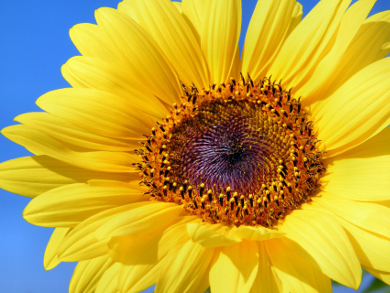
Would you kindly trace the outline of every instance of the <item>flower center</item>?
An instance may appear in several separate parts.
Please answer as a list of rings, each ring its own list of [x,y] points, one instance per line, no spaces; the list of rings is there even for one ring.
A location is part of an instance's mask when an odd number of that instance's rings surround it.
[[[194,86],[189,90],[183,85],[184,94],[181,105],[174,104],[170,115],[154,128],[143,149],[135,150],[143,159],[143,164],[137,164],[142,176],[141,184],[149,188],[148,194],[155,200],[179,203],[188,213],[197,215],[206,221],[232,223],[236,225],[261,225],[270,228],[289,211],[297,208],[303,203],[310,200],[310,195],[320,186],[318,182],[319,177],[325,170],[321,159],[323,154],[317,150],[316,145],[318,141],[313,134],[312,122],[307,120],[308,112],[301,108],[300,101],[291,97],[290,91],[283,90],[281,86],[266,78],[255,84],[249,77],[247,81],[242,76],[242,82],[238,83],[233,78],[229,84],[215,85],[209,90],[199,90]]]

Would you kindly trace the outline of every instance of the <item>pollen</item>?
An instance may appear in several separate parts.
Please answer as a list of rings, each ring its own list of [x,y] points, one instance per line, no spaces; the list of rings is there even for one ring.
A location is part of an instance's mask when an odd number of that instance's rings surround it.
[[[136,164],[142,178],[141,184],[147,187],[152,200],[178,203],[187,212],[212,223],[231,223],[237,225],[260,225],[266,227],[272,227],[290,211],[296,209],[303,203],[311,200],[310,196],[320,187],[319,178],[325,171],[322,161],[323,152],[318,151],[318,141],[314,134],[313,124],[309,119],[309,112],[302,108],[300,100],[293,97],[290,90],[286,90],[270,78],[264,78],[255,83],[250,77],[246,79],[242,75],[240,83],[232,78],[228,84],[212,85],[209,90],[199,89],[194,85],[189,88],[183,85],[183,93],[181,105],[175,103],[169,116],[156,123],[142,149],[135,150],[144,163]]]

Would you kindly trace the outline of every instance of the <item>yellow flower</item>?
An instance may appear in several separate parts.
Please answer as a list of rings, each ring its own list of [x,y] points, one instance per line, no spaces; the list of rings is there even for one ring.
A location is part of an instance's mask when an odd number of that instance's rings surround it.
[[[210,286],[212,292],[331,292],[331,279],[355,289],[359,287],[362,267],[390,285],[390,183],[389,172],[390,110],[389,97],[390,59],[383,59],[389,52],[390,12],[386,11],[365,19],[376,0],[360,0],[348,8],[352,0],[322,0],[301,22],[302,6],[294,0],[259,0],[246,35],[245,45],[241,58],[238,47],[241,24],[241,0],[183,0],[183,4],[162,0],[124,0],[116,9],[102,8],[96,11],[97,25],[80,24],[70,30],[71,38],[82,55],[70,59],[62,68],[63,76],[73,87],[46,93],[36,103],[46,112],[22,114],[14,119],[22,124],[2,129],[5,136],[30,150],[35,156],[15,159],[1,164],[1,188],[33,198],[22,214],[27,221],[36,225],[56,228],[48,244],[44,258],[45,269],[51,269],[61,262],[78,262],[70,286],[70,292],[139,292],[157,283],[156,292],[203,292]]]

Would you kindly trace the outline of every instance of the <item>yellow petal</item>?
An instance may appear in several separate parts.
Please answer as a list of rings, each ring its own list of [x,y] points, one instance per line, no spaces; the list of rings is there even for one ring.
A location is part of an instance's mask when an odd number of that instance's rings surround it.
[[[75,152],[51,137],[41,132],[23,125],[15,125],[4,128],[0,132],[9,139],[23,146],[28,150],[37,155],[45,154],[62,162],[86,169],[104,172],[134,172],[134,168],[131,163],[137,162],[140,158],[136,155],[123,152],[94,151],[92,152]]]
[[[95,17],[99,27],[101,27],[109,44],[112,44],[122,61],[122,66],[127,74],[127,79],[131,87],[139,89],[146,93],[151,93],[163,100],[170,103],[178,101],[181,93],[181,87],[178,79],[167,59],[158,47],[157,43],[149,36],[145,29],[132,19],[119,11],[111,8],[101,8],[95,11]],[[111,71],[112,76],[121,79],[118,75]],[[121,83],[125,88],[125,84]],[[140,100],[143,97],[139,96]]]
[[[196,33],[196,36],[198,39],[201,32],[202,24],[204,18],[207,17],[206,10],[208,4],[208,0],[182,0],[182,5],[183,13],[189,20],[193,26]]]
[[[110,239],[106,239],[98,241],[95,235],[96,230],[103,225],[120,214],[138,206],[140,204],[129,204],[117,207],[95,214],[79,224],[69,233],[66,236],[62,241],[58,251],[58,257],[63,261],[68,261],[68,262],[85,260],[97,257],[108,253],[108,248],[107,244]]]
[[[379,270],[384,271],[388,271],[390,266],[390,238],[384,237],[379,235],[375,235],[366,230],[360,228],[338,217],[337,219],[343,227],[344,227],[362,266]]]
[[[177,8],[180,13],[182,13],[182,4],[183,3],[179,2],[172,1],[172,2],[176,8]]]
[[[126,183],[117,181],[95,180],[97,181],[91,181],[87,184],[79,183],[68,185],[51,190],[35,198],[28,204],[23,212],[25,220],[36,225],[50,227],[75,227],[78,223],[99,212],[122,205],[147,200],[148,196],[142,196],[142,191],[138,190]]]
[[[363,23],[351,44],[345,53],[340,63],[337,67],[337,71],[333,72],[332,75],[327,82],[327,88],[322,88],[322,92],[316,92],[316,99],[320,99],[329,96],[334,92],[351,77],[356,73],[370,64],[382,59],[390,53],[389,39],[390,29],[390,15],[389,11],[384,11],[370,17]]]
[[[322,0],[317,4],[288,37],[284,43],[276,59],[268,71],[267,76],[271,74],[277,79],[283,79],[285,86],[291,87],[295,87],[304,82],[310,75],[310,71],[316,66],[323,56],[323,54],[336,30],[337,30],[342,17],[352,0]]]
[[[134,21],[138,22],[135,11],[134,10],[134,1],[137,1],[135,0],[125,0],[121,2],[118,5],[117,9],[125,14],[129,17],[133,19]]]
[[[173,3],[167,0],[159,1],[149,0],[137,1],[135,7],[137,18],[140,24],[153,38],[167,57],[178,75],[179,79],[189,86],[193,83],[200,88],[208,88],[209,82],[206,63],[203,56],[201,49],[193,32],[187,23],[184,18],[176,8]]]
[[[229,227],[219,224],[197,223],[188,223],[187,226],[187,231],[192,241],[196,242],[205,247],[210,247],[229,246],[242,241],[241,239],[234,235],[234,231],[236,228],[235,226]]]
[[[241,0],[217,0],[215,1],[209,1],[205,8],[205,13],[207,17],[203,18],[201,25],[200,37],[202,50],[209,66],[210,74],[210,84],[220,84],[226,82],[228,82],[231,77],[238,78],[238,76],[234,76],[232,71],[235,67],[234,62],[239,62],[239,60],[235,58],[238,47],[238,41],[240,36],[242,12],[241,9]]]
[[[62,74],[67,81],[75,88],[94,89],[114,94],[118,97],[127,98],[123,101],[126,105],[131,99],[132,109],[142,109],[141,114],[144,113],[156,119],[166,116],[167,110],[161,101],[153,95],[153,92],[142,83],[134,79],[129,72],[100,60],[88,57],[75,56],[68,60],[61,68]],[[172,95],[173,99],[177,99],[177,95]]]
[[[242,78],[240,76],[240,51],[239,44],[237,43],[235,52],[235,56],[233,56],[232,66],[231,73],[231,77],[236,78],[234,79],[238,79]]]
[[[388,272],[387,272],[376,270],[369,268],[365,268],[367,271],[375,277],[381,280],[385,283],[389,285],[390,285],[390,273]]]
[[[241,243],[224,247],[221,251],[216,261],[212,266],[210,272],[210,287],[212,292],[217,293],[230,293],[243,292],[241,293],[249,292],[254,282],[257,275],[259,264],[257,243],[253,241],[244,241]]]
[[[129,235],[147,234],[167,226],[177,218],[179,214],[183,211],[182,207],[174,203],[167,203],[154,201],[145,206],[130,210],[119,215],[106,223],[96,231],[96,237],[101,240],[110,237]]]
[[[341,197],[361,201],[384,201],[390,199],[390,151],[388,147],[390,140],[390,128],[387,127],[378,134],[368,140],[357,147],[352,149],[347,152],[332,158],[325,160],[327,171],[325,175],[321,178],[322,189],[326,191]]]
[[[115,138],[142,138],[142,133],[149,133],[154,124],[137,108],[133,106],[127,101],[113,94],[93,89],[83,89],[69,88],[67,89],[61,89],[46,93],[37,100],[37,105],[46,111],[82,128],[99,135]]]
[[[249,226],[245,226],[241,225],[241,226],[237,228],[234,232],[234,235],[241,239],[245,239],[251,241],[259,241],[268,240],[274,238],[278,238],[282,237],[286,234],[284,233],[279,231],[266,228],[261,226],[255,227]]]
[[[91,57],[98,60],[105,61],[98,64],[109,64],[109,74],[104,74],[103,77],[111,76],[112,77],[117,76],[116,81],[121,80],[127,80],[129,84],[122,84],[121,88],[113,89],[112,86],[109,90],[120,91],[124,89],[130,90],[133,95],[133,102],[139,106],[144,105],[143,109],[148,108],[148,111],[159,113],[142,100],[142,92],[161,106],[150,94],[153,93],[164,98],[175,99],[180,91],[180,86],[171,65],[156,43],[140,25],[136,21],[137,17],[134,14],[134,4],[127,1],[120,6],[120,8],[124,6],[127,10],[123,12],[108,8],[102,8],[97,10],[95,16],[99,25],[85,24],[80,24],[73,27],[70,31],[70,35],[72,40],[83,56]],[[119,67],[118,73],[124,72],[126,76],[120,77],[111,70]],[[90,76],[101,80],[95,73]],[[106,83],[99,86],[106,87],[111,85]],[[128,34],[132,36],[132,39],[127,38]],[[129,16],[128,11],[131,11],[131,15]],[[168,96],[174,93],[171,98]]]
[[[354,37],[358,35],[360,28],[376,1],[377,0],[362,0],[353,4],[344,15],[340,23],[340,27],[337,33],[335,42],[329,52],[319,63],[309,81],[304,84],[296,93],[297,96],[304,96],[305,104],[310,102],[306,100],[314,101],[329,87],[328,82],[329,78],[333,76],[338,71],[345,53],[354,40]]]
[[[342,198],[323,191],[320,197],[313,198],[313,201],[317,203],[325,209],[334,214],[335,214],[361,228],[381,235],[390,238],[390,208],[378,204],[368,203],[362,203]]]
[[[43,262],[45,270],[50,270],[57,266],[60,262],[59,258],[57,256],[57,251],[65,236],[69,231],[71,229],[67,228],[56,228],[53,232],[49,241],[46,248]]]
[[[96,25],[92,24],[82,23],[84,24],[78,24],[72,27],[69,32],[72,41],[76,47],[82,55],[94,58],[99,60],[103,60],[110,64],[116,64],[120,66],[121,63],[117,56],[117,52],[115,52],[114,48],[110,47],[110,43],[105,40],[102,33],[102,29]]]
[[[312,108],[312,112],[318,133],[318,139],[322,140],[323,145],[327,152],[328,157],[344,152],[362,143],[382,130],[390,123],[389,112],[390,114],[390,105],[388,102],[390,95],[390,85],[388,81],[390,77],[390,58],[386,58],[378,61],[368,66],[353,76],[345,83],[333,94],[325,100],[313,104]]]
[[[196,2],[203,1],[205,0],[190,0],[185,3],[186,0],[185,0],[181,2],[179,2],[172,1],[173,3],[179,11],[193,33],[194,36],[197,42],[199,47],[201,46],[200,37],[200,35],[199,35],[201,27],[197,27],[190,17],[194,16],[199,19],[202,18],[203,20],[204,15],[197,15],[197,12],[201,12],[195,7],[195,5],[202,6],[202,12],[206,9],[203,9],[205,5],[202,5],[205,3],[201,3],[193,4]],[[191,11],[195,9],[195,14]],[[187,14],[183,11],[186,10]],[[179,4],[180,3],[180,7],[178,8]]]
[[[144,235],[138,235],[115,237],[111,239],[109,243],[110,255],[116,262],[120,262],[126,265],[155,264],[160,261],[171,251],[178,251],[189,239],[185,226],[188,221],[193,221],[195,217],[183,217],[184,219],[179,220],[168,228]],[[175,242],[171,240],[175,238]]]
[[[93,293],[101,277],[104,273],[110,266],[112,264],[112,260],[106,255],[100,257],[85,261],[79,262],[74,271],[69,287],[69,293]]]
[[[209,274],[206,274],[199,282],[197,287],[194,290],[194,292],[206,292],[209,287],[210,289]]]
[[[180,217],[180,219],[162,232],[162,235],[158,242],[158,250],[157,252],[158,256],[158,260],[162,259],[171,251],[179,251],[184,244],[190,240],[186,227],[187,223],[198,220],[196,216],[187,216],[185,217]],[[173,238],[176,241],[172,241]]]
[[[160,274],[155,291],[156,293],[165,292],[163,293],[174,292],[194,292],[203,278],[208,275],[208,271],[210,262],[214,253],[214,248],[206,248],[189,240],[183,246],[179,251],[171,251],[163,261],[163,265]],[[169,275],[165,273],[169,271]]]
[[[259,260],[259,264],[258,273],[254,282],[252,288],[250,292],[253,293],[260,293],[279,292],[279,287],[281,287],[281,282],[278,276],[273,272],[271,263],[265,247],[265,242],[258,242]]]
[[[62,186],[74,183],[85,183],[91,179],[103,179],[124,181],[135,180],[139,180],[139,173],[115,173],[99,172],[82,169],[62,162],[46,156],[35,156],[33,157],[23,157],[4,162],[0,164],[0,187],[8,191],[28,197],[35,197],[49,190]]]
[[[155,284],[158,278],[158,275],[161,269],[161,263],[149,265],[150,264],[131,265],[127,266],[125,265],[121,265],[118,274],[118,288],[119,292],[128,293],[132,293],[141,292],[145,290]]]
[[[27,113],[17,116],[14,120],[37,130],[45,133],[56,139],[68,144],[82,148],[86,150],[115,151],[132,151],[137,148],[139,148],[139,142],[145,140],[123,140],[104,137],[100,135],[94,134],[53,115],[43,112],[37,112],[33,113]]]
[[[288,241],[289,248],[302,257],[313,266],[331,278],[344,285],[350,287],[357,289],[360,284],[362,271],[358,259],[348,238],[345,232],[335,218],[329,213],[319,211],[303,210],[296,210],[286,217],[282,225],[279,225],[279,229],[286,234],[286,238],[293,241]],[[312,257],[306,256],[308,252]]]
[[[242,55],[242,72],[245,76],[248,72],[255,81],[265,76],[267,66],[274,59],[288,35],[290,25],[297,26],[295,15],[299,15],[300,6],[298,6],[295,0],[277,0],[273,1],[263,0],[259,0],[251,19],[245,39],[245,43]]]
[[[162,235],[162,231],[158,231],[152,233],[139,235],[135,235],[115,237],[111,238],[108,244],[110,257],[116,262],[119,262],[123,264],[128,266],[133,265],[153,265],[157,264],[159,260],[158,249],[158,244],[160,239]]]
[[[274,274],[280,279],[279,288],[279,292],[287,293],[288,292],[323,293],[332,292],[331,279],[313,267],[304,259],[289,249],[284,243],[283,238],[279,239],[273,239],[264,242],[272,267]]]
[[[101,277],[96,287],[95,292],[96,293],[117,293],[118,291],[118,274],[120,269],[122,265],[119,263],[113,263],[104,273]]]
[[[302,5],[298,2],[296,2],[294,8],[291,18],[291,20],[288,28],[287,31],[284,41],[299,24],[301,22],[303,14],[303,9]]]

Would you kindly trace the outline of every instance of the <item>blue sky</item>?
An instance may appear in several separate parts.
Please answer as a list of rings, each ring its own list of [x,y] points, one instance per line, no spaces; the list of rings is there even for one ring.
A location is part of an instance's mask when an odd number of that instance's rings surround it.
[[[84,22],[94,23],[94,10],[102,6],[115,7],[118,2],[114,0],[69,0],[65,1],[39,0],[30,1],[20,0],[2,1],[2,7],[0,11],[0,34],[1,38],[0,55],[0,82],[1,86],[0,97],[0,128],[13,124],[13,118],[21,113],[39,111],[34,101],[41,95],[52,90],[69,86],[61,76],[60,67],[71,57],[79,54],[70,40],[68,32],[73,25]],[[71,263],[64,263],[50,271],[44,271],[42,262],[46,244],[50,237],[52,229],[34,226],[24,221],[21,215],[24,208],[30,199],[6,192],[0,191],[2,202],[0,206],[0,233],[1,237],[0,246],[0,292],[9,293],[25,293],[68,292],[68,286],[75,264]],[[0,141],[0,161],[31,155],[24,148],[9,141],[1,136]],[[242,49],[245,32],[249,22],[251,14],[256,4],[257,0],[243,0],[243,15],[242,34],[240,45]],[[372,12],[377,12],[390,9],[390,0],[378,0]],[[314,0],[300,1],[303,5],[305,16],[318,1]],[[336,288],[335,292],[354,292],[354,290]]]

